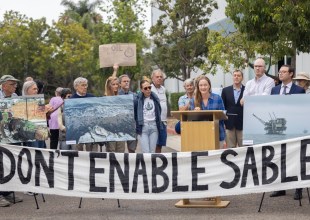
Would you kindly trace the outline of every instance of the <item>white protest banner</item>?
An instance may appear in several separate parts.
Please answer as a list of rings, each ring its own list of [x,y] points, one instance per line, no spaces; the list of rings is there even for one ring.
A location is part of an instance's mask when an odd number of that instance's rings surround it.
[[[110,44],[100,45],[99,48],[99,54],[100,68],[107,67],[111,67],[115,64],[117,64],[120,66],[136,66],[136,44],[132,43],[119,43],[115,44]]]
[[[101,153],[97,152],[56,151],[1,144],[0,149],[0,191],[28,191],[40,193],[82,197],[130,199],[168,199],[199,198],[264,192],[308,187],[310,183],[310,136],[247,147],[200,152],[187,152],[156,154]]]

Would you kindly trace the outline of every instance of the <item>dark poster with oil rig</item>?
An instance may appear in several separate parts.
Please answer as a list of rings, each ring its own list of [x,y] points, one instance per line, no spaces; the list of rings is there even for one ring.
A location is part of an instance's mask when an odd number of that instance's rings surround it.
[[[252,96],[246,97],[244,106],[243,143],[245,145],[253,145],[288,139],[305,136],[309,135],[310,127],[310,96],[305,94],[295,94],[293,95],[284,95],[256,96]]]

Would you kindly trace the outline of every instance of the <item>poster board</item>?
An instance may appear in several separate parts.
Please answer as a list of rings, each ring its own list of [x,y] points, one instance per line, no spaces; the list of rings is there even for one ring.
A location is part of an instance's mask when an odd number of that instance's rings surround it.
[[[123,95],[119,96],[112,96],[71,99],[66,99],[64,103],[64,110],[66,129],[66,144],[91,143],[111,141],[120,141],[135,140],[135,125],[134,116],[133,95]]]
[[[0,142],[3,143],[18,143],[31,141],[38,140],[44,140],[48,139],[48,130],[46,120],[45,106],[44,95],[35,95],[33,96],[22,96],[14,97],[10,98],[0,99]]]
[[[295,94],[291,95],[280,95],[258,96],[248,96],[245,98],[243,128],[243,145],[250,145],[270,142],[305,136],[310,134],[310,119],[309,115],[310,109],[310,96],[306,94]]]
[[[136,44],[132,43],[119,43],[115,44],[110,44],[100,45],[99,48],[99,54],[100,68],[107,67],[111,67],[115,64],[117,64],[120,66],[136,66]]]

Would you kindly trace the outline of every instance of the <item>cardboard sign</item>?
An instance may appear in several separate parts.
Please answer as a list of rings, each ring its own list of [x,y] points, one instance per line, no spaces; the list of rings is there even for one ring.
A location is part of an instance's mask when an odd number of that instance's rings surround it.
[[[132,43],[120,43],[116,44],[110,44],[100,45],[99,48],[99,52],[100,68],[107,67],[111,67],[115,64],[117,64],[120,66],[136,66],[136,44]]]

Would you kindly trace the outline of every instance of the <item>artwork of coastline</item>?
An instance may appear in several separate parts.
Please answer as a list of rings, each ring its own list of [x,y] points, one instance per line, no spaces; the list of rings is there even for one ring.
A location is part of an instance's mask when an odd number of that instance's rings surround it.
[[[135,140],[135,125],[134,116],[133,95],[121,95],[119,96],[93,97],[85,98],[69,99],[65,100],[64,109],[66,132],[66,140],[67,144],[87,143],[91,143],[113,141],[120,141]]]
[[[243,145],[249,145],[266,143],[309,135],[310,131],[310,119],[309,115],[310,109],[310,96],[306,94],[294,94],[290,95],[280,95],[258,96],[249,96],[245,98],[243,128]]]
[[[1,143],[18,143],[39,140],[44,140],[48,139],[48,134],[49,134],[46,122],[45,103],[43,95],[36,95],[34,96],[21,96],[10,98],[0,99],[0,137]]]

